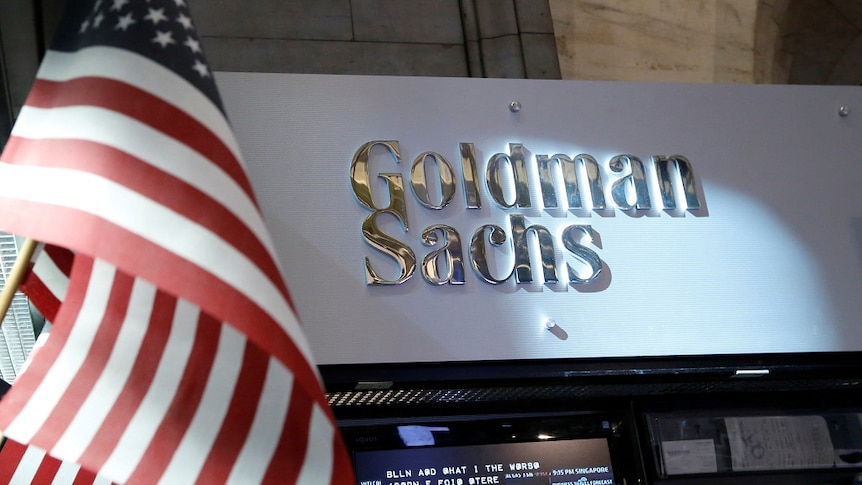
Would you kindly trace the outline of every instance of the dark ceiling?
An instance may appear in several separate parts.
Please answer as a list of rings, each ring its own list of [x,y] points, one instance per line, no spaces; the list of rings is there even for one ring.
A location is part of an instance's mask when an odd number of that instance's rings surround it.
[[[794,0],[789,3],[786,20],[782,26],[783,33],[782,44],[783,50],[792,58],[788,84],[815,84],[858,85],[862,84],[862,3],[858,0]]]

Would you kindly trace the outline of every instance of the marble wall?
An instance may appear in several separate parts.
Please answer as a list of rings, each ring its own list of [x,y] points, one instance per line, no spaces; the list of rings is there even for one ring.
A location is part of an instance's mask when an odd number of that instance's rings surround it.
[[[188,0],[209,62],[215,70],[374,75],[521,78],[559,79],[560,75],[548,0]],[[0,0],[0,52],[7,61],[8,71],[0,71],[0,88],[8,85],[11,110],[17,113],[31,84],[42,49],[55,30],[66,0]]]
[[[553,20],[562,77],[568,79],[737,83],[862,84],[862,1],[850,0],[655,0],[647,2],[634,0],[549,0]]]
[[[562,76],[566,79],[702,82],[752,82],[754,78],[754,35],[758,0],[660,0],[647,2],[631,0],[550,0]]]
[[[194,0],[195,18],[210,61],[216,70],[231,70],[341,74],[497,77],[521,78],[559,78],[553,29],[547,0],[257,0],[253,2],[238,0]]]
[[[862,0],[347,0],[190,0],[208,58],[216,70],[236,70],[344,74],[498,77],[605,80],[747,83],[862,84]],[[0,0],[0,51],[6,63],[0,71],[0,94],[10,109],[0,108],[0,129],[5,132],[9,117],[18,111],[31,84],[41,52],[53,32],[65,0]]]
[[[758,7],[757,18],[754,24],[755,34],[753,50],[753,82],[764,83],[789,83],[789,76],[793,57],[784,41],[788,33],[794,30],[796,26],[796,17],[790,8],[791,0],[761,0]]]

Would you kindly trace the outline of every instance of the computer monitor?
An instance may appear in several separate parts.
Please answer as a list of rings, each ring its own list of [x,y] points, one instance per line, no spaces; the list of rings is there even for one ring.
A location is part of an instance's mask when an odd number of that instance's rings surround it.
[[[621,455],[632,448],[620,445],[620,440],[627,439],[627,433],[621,430],[621,422],[612,416],[587,413],[562,413],[483,416],[479,415],[447,417],[426,420],[398,419],[370,424],[366,421],[343,424],[342,431],[353,455],[357,483],[361,485],[485,485],[498,484],[537,485],[590,484],[594,485],[619,483],[631,461],[630,457]]]

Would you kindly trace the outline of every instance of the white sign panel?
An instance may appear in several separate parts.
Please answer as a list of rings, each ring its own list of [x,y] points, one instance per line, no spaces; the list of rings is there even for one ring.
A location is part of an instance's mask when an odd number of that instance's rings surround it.
[[[657,356],[752,353],[862,351],[862,99],[862,88],[608,83],[588,82],[218,73],[220,89],[246,159],[253,184],[282,259],[291,292],[319,364]]]

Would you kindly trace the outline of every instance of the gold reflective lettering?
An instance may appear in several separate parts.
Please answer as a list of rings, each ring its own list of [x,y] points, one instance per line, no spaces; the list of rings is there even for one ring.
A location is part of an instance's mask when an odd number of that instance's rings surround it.
[[[362,145],[355,153],[350,168],[350,176],[353,192],[360,204],[373,212],[362,223],[362,233],[365,240],[371,246],[394,259],[399,267],[400,276],[394,280],[387,280],[379,276],[372,266],[369,258],[365,257],[366,273],[366,284],[371,285],[386,285],[401,284],[411,277],[415,270],[416,262],[415,254],[410,248],[396,239],[384,233],[377,224],[377,217],[381,214],[391,214],[400,222],[404,232],[408,231],[408,223],[402,175],[395,173],[382,173],[377,176],[385,181],[389,195],[388,206],[380,208],[376,206],[373,200],[368,167],[372,149],[379,146],[385,149],[396,163],[400,162],[399,146],[397,141],[371,141]]]
[[[450,164],[443,156],[435,152],[427,151],[418,156],[415,160],[411,170],[411,187],[420,204],[429,209],[439,210],[449,204],[454,197],[455,189],[455,176]],[[439,184],[441,199],[439,203],[432,202],[428,189],[426,175],[426,166],[425,161],[430,158],[434,162]]]
[[[463,184],[465,195],[466,209],[477,209],[481,208],[481,202],[479,192],[479,184],[475,158],[475,149],[473,143],[459,143],[460,152],[463,177]]]
[[[446,284],[455,285],[465,285],[465,278],[460,236],[456,229],[450,226],[441,224],[428,227],[423,231],[422,238],[423,245],[434,247],[438,241],[437,232],[443,236],[443,245],[428,253],[423,260],[422,267],[422,275],[427,282],[438,286]],[[439,271],[443,258],[446,270],[445,274]]]
[[[363,221],[362,228],[362,234],[367,243],[379,251],[394,259],[398,266],[400,274],[395,280],[388,280],[379,276],[372,266],[369,258],[365,257],[366,279],[366,285],[396,285],[401,284],[408,280],[415,271],[416,263],[415,255],[411,248],[400,241],[384,233],[377,224],[377,218],[380,214],[387,213],[397,216],[394,212],[387,210],[376,210]]]
[[[680,155],[664,156],[656,155],[652,157],[655,166],[664,209],[674,209],[677,207],[676,200],[674,193],[674,184],[671,179],[670,170],[669,166],[672,162],[675,168],[676,177],[673,178],[674,182],[678,180],[685,198],[688,210],[695,210],[700,208],[700,199],[691,165],[689,161],[686,157]]]
[[[627,172],[624,176],[614,182],[612,188],[612,196],[615,203],[621,210],[649,210],[651,207],[649,192],[644,169],[642,161],[637,157],[630,155],[617,155],[610,160],[609,164],[610,170],[615,173],[622,173]],[[634,191],[635,200],[633,204],[629,202],[629,194]]]
[[[553,170],[548,156],[540,154],[536,156],[536,160],[539,173],[539,181],[542,194],[543,206],[546,208],[554,208],[558,207]],[[561,158],[557,155],[554,159],[561,168],[563,172],[563,177],[566,182],[566,193],[569,198],[568,202],[570,207],[572,206],[572,200],[575,199],[579,201],[580,197],[578,190],[577,184],[569,186],[566,177],[566,173],[567,169],[572,171],[570,180],[574,180],[574,170],[572,170],[571,163],[561,163]],[[572,160],[563,155],[568,162]]]
[[[557,282],[555,252],[552,235],[544,226],[536,225],[525,227],[525,220],[523,215],[517,214],[511,214],[510,219],[515,258],[515,275],[517,283],[527,283],[533,281],[528,242],[528,236],[530,232],[535,234],[538,242],[544,281],[549,282]]]
[[[572,267],[570,263],[566,263],[570,283],[575,284],[586,284],[591,282],[598,278],[602,269],[602,260],[596,252],[580,243],[581,239],[587,238],[590,243],[592,240],[593,228],[589,225],[572,225],[565,228],[561,237],[564,247],[578,259],[590,268],[587,276],[579,276],[578,272]]]
[[[492,156],[486,169],[486,184],[494,201],[503,208],[519,207],[523,208],[531,206],[524,147],[521,143],[509,143],[509,155],[498,153]],[[507,202],[503,188],[503,163],[508,164],[512,171],[515,194],[515,200],[511,203]]]
[[[587,185],[592,202],[592,208],[597,210],[606,208],[602,179],[597,160],[587,154],[579,154],[573,159],[563,154],[556,154],[551,157],[544,155],[537,155],[536,158],[544,207],[558,207],[553,168],[554,164],[560,167],[568,206],[571,210],[583,208],[582,197],[580,191],[580,186]],[[584,184],[578,166],[583,168],[588,184]]]
[[[507,238],[504,230],[497,225],[487,224],[479,227],[473,234],[471,240],[470,258],[472,266],[481,279],[487,283],[495,285],[505,282],[512,275],[513,269],[501,279],[494,278],[491,274],[486,251],[485,237],[486,231],[488,235],[487,241],[494,247],[498,247],[505,243]]]
[[[377,146],[383,147],[391,156],[396,163],[400,163],[399,141],[378,141],[365,142],[355,153],[350,167],[350,174],[351,184],[354,194],[361,205],[372,211],[384,210],[394,214],[402,223],[406,231],[408,227],[407,215],[402,176],[396,173],[382,173],[377,176],[386,180],[389,193],[389,204],[383,208],[376,207],[373,200],[368,166],[372,149]]]

